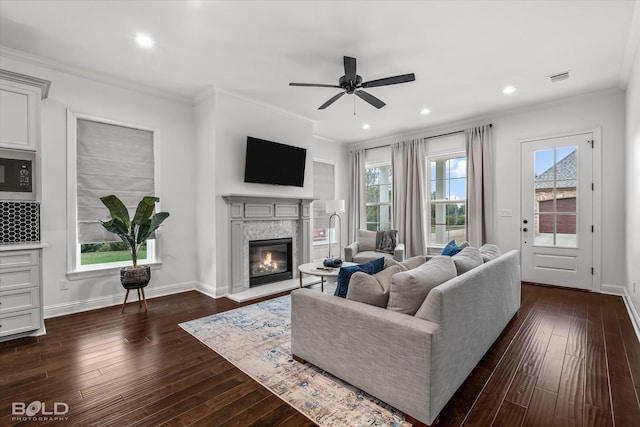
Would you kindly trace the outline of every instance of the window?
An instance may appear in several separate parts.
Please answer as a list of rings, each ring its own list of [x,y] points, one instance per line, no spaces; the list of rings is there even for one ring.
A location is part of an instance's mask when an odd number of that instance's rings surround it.
[[[314,191],[313,212],[313,245],[323,245],[336,243],[335,229],[329,229],[329,218],[331,214],[326,212],[326,200],[335,200],[335,186],[334,165],[329,163],[314,161]]]
[[[392,169],[389,163],[366,166],[366,180],[365,184],[366,200],[366,229],[371,231],[386,230],[392,229]]]
[[[466,240],[466,187],[467,167],[466,156],[459,154],[435,158],[428,160],[429,170],[429,184],[427,188],[430,188],[429,206],[430,218],[430,230],[428,238],[428,243],[435,246],[444,245],[453,239],[459,244]]]
[[[104,229],[98,219],[108,219],[109,213],[99,198],[113,193],[124,202],[132,219],[138,203],[143,196],[158,195],[156,184],[156,163],[158,159],[157,140],[157,131],[95,118],[86,117],[69,113],[68,128],[68,186],[70,194],[68,198],[70,242],[74,242],[68,250],[68,273],[130,265],[131,257],[128,249],[118,237]],[[156,263],[155,240],[149,239],[139,252],[138,263]]]

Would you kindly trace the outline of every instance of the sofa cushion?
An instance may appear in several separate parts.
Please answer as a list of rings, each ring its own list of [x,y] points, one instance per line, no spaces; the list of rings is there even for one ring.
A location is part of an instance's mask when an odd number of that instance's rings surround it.
[[[389,253],[393,253],[394,250],[397,244],[397,230],[386,230],[382,231],[376,231],[376,251],[381,252]]]
[[[456,277],[456,269],[452,257],[444,256],[438,256],[414,269],[394,274],[392,278],[387,309],[411,315],[414,315],[422,304],[431,289],[455,277]]]
[[[466,247],[457,254],[451,257],[455,265],[456,270],[458,275],[462,274],[484,263],[483,259],[478,248]]]
[[[347,292],[346,299],[360,302],[384,308],[387,306],[392,275],[401,271],[400,267],[396,265],[385,269],[373,275],[362,272],[355,272],[351,277]]]
[[[401,271],[405,271],[413,269],[423,264],[427,261],[425,256],[419,255],[420,256],[415,256],[407,259],[401,262],[399,262],[394,259],[390,258],[385,258],[385,269],[391,266],[400,266]]]
[[[356,272],[361,271],[370,274],[374,274],[383,270],[384,264],[384,258],[383,257],[358,265],[346,267],[341,267],[338,273],[337,286],[334,295],[344,298],[346,297],[351,276]]]
[[[367,251],[359,252],[351,257],[353,262],[360,264],[368,262],[377,259],[381,258],[388,259],[393,259],[393,254],[384,253],[375,251]]]
[[[498,246],[493,244],[486,244],[479,248],[479,250],[484,262],[487,262],[494,259],[498,257],[502,254]]]
[[[377,232],[373,231],[363,230],[359,229],[357,232],[358,252],[369,251],[375,251],[376,247],[376,238]]]

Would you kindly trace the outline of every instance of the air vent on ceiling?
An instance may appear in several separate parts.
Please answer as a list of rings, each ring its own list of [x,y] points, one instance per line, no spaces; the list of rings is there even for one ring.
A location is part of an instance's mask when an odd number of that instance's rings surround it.
[[[570,75],[568,70],[564,72],[551,75],[549,77],[552,83],[554,83],[568,79],[569,79]]]

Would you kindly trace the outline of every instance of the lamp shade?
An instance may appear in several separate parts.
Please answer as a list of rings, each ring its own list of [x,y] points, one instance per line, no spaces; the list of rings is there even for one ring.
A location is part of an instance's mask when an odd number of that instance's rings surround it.
[[[345,210],[345,201],[343,200],[327,200],[326,203],[326,212],[329,213],[343,213]]]

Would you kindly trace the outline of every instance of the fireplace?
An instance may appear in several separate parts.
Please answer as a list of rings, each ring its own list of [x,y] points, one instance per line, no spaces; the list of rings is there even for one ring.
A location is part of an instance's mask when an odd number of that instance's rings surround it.
[[[285,280],[292,279],[292,238],[280,238],[282,239],[254,240],[249,241],[249,285],[252,287],[274,282]]]

